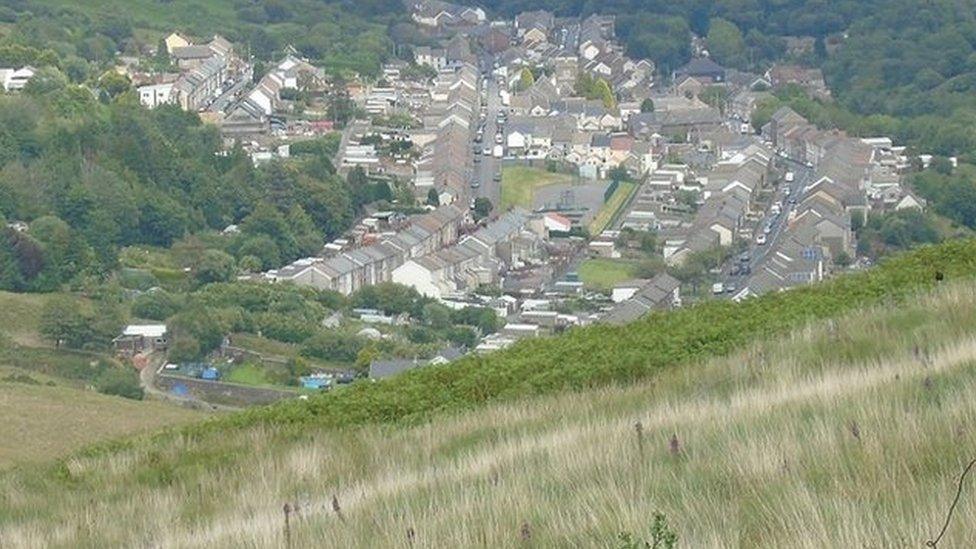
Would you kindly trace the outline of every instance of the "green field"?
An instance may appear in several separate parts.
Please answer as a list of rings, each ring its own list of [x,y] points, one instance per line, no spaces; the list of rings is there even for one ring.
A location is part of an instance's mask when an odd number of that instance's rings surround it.
[[[21,373],[19,379],[31,379],[39,383],[6,381],[15,375],[12,369],[0,369],[0,441],[0,468],[17,464],[46,463],[91,444],[127,435],[181,425],[204,418],[202,414],[164,403],[136,401],[63,386],[48,386],[49,378],[31,373]]]
[[[594,289],[607,290],[619,283],[635,278],[636,272],[636,267],[632,262],[610,259],[595,258],[585,260],[578,269],[579,278],[586,286]]]
[[[272,381],[268,379],[266,370],[260,366],[255,364],[248,363],[232,367],[224,378],[224,381],[246,385],[263,386],[273,385]]]
[[[532,209],[535,190],[546,185],[573,183],[573,178],[565,174],[549,172],[543,169],[524,166],[507,166],[502,169],[501,198],[501,209],[506,210],[514,206],[519,206]]]
[[[619,211],[626,205],[629,199],[639,186],[636,183],[624,181],[619,183],[617,188],[609,199],[604,204],[591,222],[588,228],[590,235],[596,236],[603,232],[610,224]]]

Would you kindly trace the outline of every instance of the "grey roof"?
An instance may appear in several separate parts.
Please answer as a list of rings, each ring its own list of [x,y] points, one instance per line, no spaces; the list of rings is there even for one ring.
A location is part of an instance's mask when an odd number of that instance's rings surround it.
[[[177,47],[173,49],[172,54],[173,57],[180,60],[195,59],[203,59],[211,57],[215,55],[215,53],[208,45],[190,45],[192,46]]]
[[[460,358],[464,354],[462,350],[454,347],[449,347],[438,351],[432,359],[401,358],[381,360],[375,360],[370,363],[369,376],[372,379],[380,379],[389,377],[420,367],[428,365],[435,359],[440,358],[450,362]]]
[[[654,309],[666,309],[671,307],[670,299],[674,291],[680,287],[680,281],[665,273],[661,273],[650,280],[630,299],[618,304],[604,317],[604,321],[613,324],[624,324],[638,319]]]
[[[369,370],[369,377],[372,379],[380,379],[390,377],[403,372],[425,365],[427,363],[414,359],[391,359],[387,360],[378,360],[371,362]]]
[[[695,58],[675,72],[679,75],[698,76],[704,76],[713,77],[717,76],[721,77],[725,75],[726,69],[714,61],[709,58]]]

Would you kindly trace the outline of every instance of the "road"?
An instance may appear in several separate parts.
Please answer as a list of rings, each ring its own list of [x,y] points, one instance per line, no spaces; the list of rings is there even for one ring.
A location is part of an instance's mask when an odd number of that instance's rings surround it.
[[[241,78],[224,93],[213,101],[207,108],[208,111],[215,112],[224,112],[232,104],[236,101],[237,93],[241,91],[251,80],[246,78]]]
[[[792,212],[803,198],[804,189],[813,182],[814,171],[803,164],[787,158],[777,157],[777,162],[784,167],[784,171],[790,171],[794,173],[794,181],[788,184],[784,182],[775,191],[770,205],[757,225],[753,238],[750,242],[748,251],[749,257],[748,265],[750,274],[760,269],[767,259],[769,253],[778,246],[788,227],[788,221]],[[732,286],[738,289],[745,283],[749,275],[732,275],[733,267],[742,264],[737,257],[733,257],[725,269],[724,286]],[[762,245],[756,245],[756,238],[768,224],[772,229],[766,236],[766,243]],[[772,204],[778,202],[782,204],[782,210],[780,214],[774,214],[771,210]],[[789,197],[785,195],[785,189],[789,189]]]
[[[484,129],[482,143],[472,143],[472,151],[476,148],[475,157],[474,181],[479,185],[473,189],[473,197],[486,197],[496,206],[500,203],[501,193],[501,183],[494,180],[495,174],[500,173],[502,160],[489,155],[482,154],[484,148],[493,148],[496,143],[494,139],[500,128],[496,121],[503,107],[498,93],[501,88],[493,76],[489,75],[486,91],[487,112],[484,121]],[[490,62],[486,65],[491,66]]]

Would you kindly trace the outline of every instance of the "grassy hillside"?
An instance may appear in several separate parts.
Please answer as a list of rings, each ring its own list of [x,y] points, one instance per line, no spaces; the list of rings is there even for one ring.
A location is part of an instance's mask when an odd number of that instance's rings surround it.
[[[128,435],[184,424],[204,418],[202,414],[159,402],[142,402],[99,394],[89,389],[104,369],[126,367],[103,355],[80,351],[56,350],[44,341],[39,331],[41,311],[53,294],[23,294],[0,292],[0,419],[0,469],[23,463],[46,463],[95,443]]]
[[[42,308],[49,296],[42,294],[23,294],[0,291],[0,338],[6,336],[14,343],[22,345],[41,345],[38,328]]]
[[[256,425],[211,436],[161,437],[108,453],[78,455],[55,470],[31,469],[0,477],[0,545],[134,545],[232,547],[285,545],[283,503],[299,504],[289,532],[295,546],[367,547],[408,545],[408,529],[419,547],[484,546],[496,547],[614,546],[621,530],[644,537],[654,511],[664,512],[683,546],[800,547],[919,546],[939,529],[960,471],[976,446],[976,399],[976,284],[959,282],[897,304],[878,305],[755,342],[729,356],[660,372],[652,381],[500,404],[414,426],[375,425],[337,430],[314,425]],[[967,491],[943,546],[968,546],[976,542],[976,507]]]
[[[186,423],[202,418],[202,414],[159,402],[140,402],[62,386],[51,386],[46,383],[59,383],[55,379],[34,375],[25,375],[23,371],[0,369],[0,441],[0,469],[17,464],[47,462],[95,442]]]

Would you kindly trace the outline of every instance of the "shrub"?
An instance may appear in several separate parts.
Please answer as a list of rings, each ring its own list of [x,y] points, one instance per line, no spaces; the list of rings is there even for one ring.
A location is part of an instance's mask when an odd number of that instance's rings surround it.
[[[358,336],[352,336],[333,331],[322,330],[305,342],[301,350],[303,356],[341,362],[351,362],[355,361],[359,352],[366,345],[366,340]]]
[[[113,367],[107,369],[100,374],[95,382],[95,387],[100,393],[119,396],[126,398],[137,400],[142,400],[144,397],[144,391],[140,385],[138,375],[135,370],[129,369],[117,368]]]
[[[171,317],[179,311],[182,305],[182,301],[178,296],[162,290],[158,290],[145,293],[137,297],[133,303],[131,310],[133,315],[142,318],[161,321]]]

